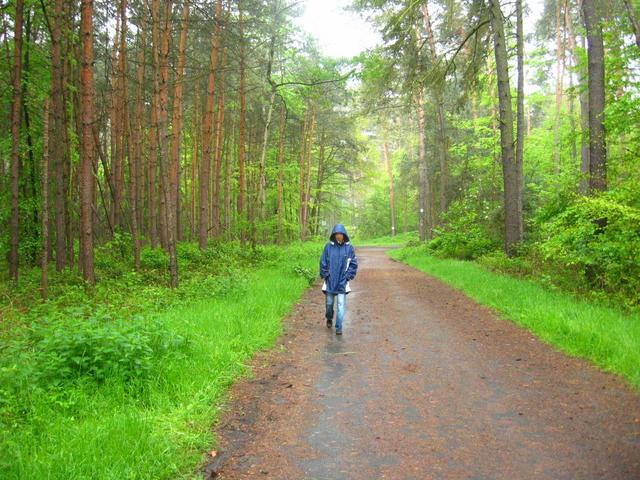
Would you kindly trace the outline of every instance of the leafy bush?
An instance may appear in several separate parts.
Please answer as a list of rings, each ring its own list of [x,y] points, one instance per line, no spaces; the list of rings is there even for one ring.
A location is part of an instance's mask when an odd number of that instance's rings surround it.
[[[72,318],[56,322],[52,325],[43,325],[35,327],[33,331],[35,358],[39,374],[36,376],[46,384],[56,384],[84,377],[89,377],[97,381],[115,377],[127,381],[146,379],[152,370],[162,358],[170,353],[182,350],[187,344],[186,339],[170,331],[158,321],[147,321],[140,317],[136,318],[131,322],[115,322],[103,315],[102,317]]]
[[[540,239],[534,244],[534,248],[543,259],[558,268],[574,273],[576,279],[589,289],[602,291],[606,293],[619,293],[631,305],[640,305],[640,229],[640,210],[620,203],[610,197],[605,195],[598,197],[586,197],[578,199],[561,213],[541,226]]]
[[[169,264],[168,256],[166,252],[160,248],[155,248],[145,247],[141,249],[140,256],[140,262],[141,268],[146,269],[167,269]]]

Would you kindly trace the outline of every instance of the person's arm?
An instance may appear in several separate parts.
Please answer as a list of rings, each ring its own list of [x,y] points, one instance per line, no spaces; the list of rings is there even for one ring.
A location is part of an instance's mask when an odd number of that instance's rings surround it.
[[[322,254],[320,258],[320,277],[324,279],[328,278],[329,272],[329,264],[328,245],[325,245],[325,247]]]
[[[345,276],[348,281],[352,280],[356,275],[358,266],[356,252],[355,254],[355,249],[351,246],[349,255],[350,261]]]

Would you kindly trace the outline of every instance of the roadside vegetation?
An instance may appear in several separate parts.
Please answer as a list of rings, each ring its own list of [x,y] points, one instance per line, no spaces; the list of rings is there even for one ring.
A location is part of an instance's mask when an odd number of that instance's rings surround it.
[[[0,478],[98,478],[111,479],[186,478],[195,475],[205,453],[213,448],[211,428],[228,386],[247,370],[245,363],[255,351],[269,347],[282,331],[282,319],[316,276],[318,245],[310,243],[279,247],[241,248],[238,243],[213,243],[204,251],[189,243],[178,244],[178,254],[183,282],[176,290],[167,287],[167,255],[160,250],[143,249],[141,271],[135,272],[117,242],[111,242],[98,252],[97,274],[100,279],[95,288],[88,288],[75,273],[51,274],[51,300],[47,303],[36,302],[39,271],[24,271],[17,289],[2,283],[3,317],[0,367]]]
[[[496,310],[503,318],[511,320],[528,329],[543,340],[569,355],[587,358],[603,369],[622,375],[634,387],[640,389],[640,313],[628,311],[579,298],[550,284],[496,272],[489,271],[485,265],[505,271],[509,265],[515,270],[516,262],[503,258],[496,262],[496,255],[483,258],[484,265],[475,262],[436,257],[423,246],[413,246],[389,252],[390,256],[438,278],[458,289],[480,303]]]

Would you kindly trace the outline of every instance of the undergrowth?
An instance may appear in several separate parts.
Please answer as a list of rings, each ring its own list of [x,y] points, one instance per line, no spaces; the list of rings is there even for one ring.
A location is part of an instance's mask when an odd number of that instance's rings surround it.
[[[50,478],[55,479],[114,479],[187,478],[194,476],[206,453],[215,444],[210,431],[225,391],[238,375],[246,371],[246,362],[255,351],[270,346],[280,333],[282,319],[302,293],[316,278],[316,266],[322,245],[311,244],[245,249],[234,243],[218,243],[201,252],[194,244],[181,244],[178,248],[182,285],[174,291],[167,287],[166,256],[159,250],[144,249],[140,272],[132,271],[120,245],[110,245],[98,252],[98,285],[89,289],[73,272],[51,273],[50,302],[43,303],[37,299],[38,271],[24,272],[17,287],[1,284],[6,302],[1,306],[4,319],[0,351],[0,477],[10,479]]]

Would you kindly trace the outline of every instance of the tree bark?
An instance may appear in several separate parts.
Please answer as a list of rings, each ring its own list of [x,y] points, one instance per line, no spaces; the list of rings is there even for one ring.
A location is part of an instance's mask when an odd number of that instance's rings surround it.
[[[416,103],[418,122],[419,149],[418,166],[419,213],[419,234],[421,242],[430,239],[432,235],[431,216],[431,204],[430,200],[431,196],[430,180],[428,174],[426,151],[426,125],[424,107],[424,89],[422,86],[417,94]]]
[[[278,198],[278,214],[277,237],[278,244],[282,244],[283,238],[283,191],[284,169],[284,143],[286,127],[286,106],[283,100],[280,110],[280,127],[278,147],[278,178],[277,182]]]
[[[51,137],[52,143],[53,170],[55,178],[55,212],[56,242],[56,268],[59,272],[67,265],[66,210],[66,198],[67,191],[65,179],[66,157],[64,153],[64,139],[61,133],[66,127],[64,122],[63,71],[62,51],[61,46],[62,42],[63,0],[55,0],[54,13],[52,18],[51,45],[52,85],[51,97],[53,114],[53,130],[55,134]]]
[[[221,0],[217,0],[215,14],[216,24],[212,40],[212,49],[210,67],[207,90],[207,100],[205,116],[203,126],[202,152],[200,178],[200,195],[199,240],[199,249],[204,250],[207,245],[209,225],[209,217],[207,213],[209,204],[210,173],[210,169],[212,157],[212,146],[214,107],[216,78],[219,52],[221,24],[222,4]]]
[[[554,162],[556,176],[560,173],[561,169],[560,158],[561,150],[560,139],[561,117],[563,89],[564,63],[564,45],[562,35],[562,23],[563,19],[562,10],[562,0],[556,0],[556,23],[555,27],[556,51],[556,77],[555,100],[554,140]]]
[[[389,193],[390,211],[391,231],[391,235],[395,237],[396,231],[396,222],[395,203],[394,180],[393,174],[393,170],[390,159],[388,142],[386,140],[383,145],[383,154],[385,165],[387,171],[389,182]]]
[[[638,20],[638,16],[633,5],[631,0],[623,0],[627,10],[632,27],[635,39],[636,44],[640,49],[640,21]]]
[[[245,238],[245,141],[246,107],[245,70],[245,61],[244,28],[242,2],[238,0],[239,22],[239,30],[240,34],[239,43],[240,47],[239,86],[240,110],[239,117],[238,163],[239,172],[238,201],[237,211],[239,230],[241,242],[244,244]]]
[[[601,16],[599,10],[603,5],[593,0],[583,0],[582,5],[587,35],[587,40],[589,99],[589,148],[590,152],[589,187],[590,194],[605,190],[607,186],[606,177],[606,168],[607,164],[604,122],[605,94],[605,79],[604,50],[602,34]]]
[[[304,242],[304,236],[303,225],[304,219],[303,212],[303,208],[305,196],[305,158],[307,138],[308,118],[308,114],[306,111],[303,125],[301,142],[300,147],[299,174],[299,218],[300,240]]]
[[[22,32],[24,5],[23,0],[16,0],[16,6],[14,46],[13,77],[13,94],[11,119],[12,141],[11,170],[11,207],[10,230],[10,251],[9,258],[10,276],[14,281],[18,280],[19,255],[18,251],[19,241],[19,186],[20,152],[20,137],[22,94]]]
[[[81,229],[81,254],[80,263],[84,279],[91,285],[95,284],[93,238],[93,212],[94,184],[95,180],[93,175],[94,153],[92,125],[93,119],[93,0],[82,0],[81,7],[81,38],[82,46],[80,95],[81,93],[81,112],[82,134],[80,140],[80,207]]]
[[[524,188],[523,175],[524,145],[525,133],[524,110],[524,43],[523,20],[523,0],[516,0],[517,60],[517,66],[518,78],[517,82],[516,143],[516,153],[515,160],[516,166],[517,188],[516,200],[517,202],[517,216],[520,220],[518,221],[519,237],[521,240],[524,234],[523,229],[523,192]]]
[[[216,137],[215,150],[214,173],[212,212],[212,224],[214,237],[220,237],[220,192],[223,143],[224,140],[225,110],[224,100],[225,102],[224,86],[225,78],[224,71],[226,63],[226,48],[222,48],[222,52],[220,66],[219,87],[218,96],[218,108],[216,126]]]
[[[176,238],[179,236],[178,221],[180,214],[179,206],[180,192],[181,192],[179,180],[180,174],[183,119],[183,99],[185,56],[187,40],[190,4],[190,0],[185,0],[183,6],[181,22],[181,27],[178,51],[178,61],[176,69],[172,119],[171,146],[170,179],[170,207],[176,220],[175,230]]]
[[[508,60],[504,32],[504,23],[501,9],[497,0],[489,0],[489,10],[493,34],[500,116],[501,157],[502,161],[504,193],[505,231],[505,250],[507,254],[513,254],[515,245],[521,241],[521,226],[522,218],[518,214],[518,175],[514,152],[513,118],[508,68]]]
[[[448,148],[448,140],[446,130],[446,120],[444,102],[443,82],[438,81],[432,86],[436,105],[436,116],[438,147],[437,153],[440,170],[440,191],[439,200],[441,213],[445,213],[448,208],[447,198],[448,180],[448,162],[447,158]],[[422,6],[424,25],[431,54],[434,64],[437,64],[440,60],[437,53],[433,31],[427,1]]]
[[[170,286],[174,288],[178,287],[178,272],[176,248],[176,230],[175,213],[171,202],[172,192],[170,173],[170,164],[168,146],[169,140],[168,119],[169,60],[172,1],[164,0],[164,14],[162,18],[162,32],[159,55],[159,61],[156,76],[159,88],[159,102],[157,106],[158,136],[160,155],[159,159],[162,183],[162,196],[165,207],[166,236],[170,270]],[[158,13],[160,0],[154,0],[154,13]],[[153,16],[154,24],[161,21],[160,16]]]
[[[49,108],[50,102],[48,98],[44,101],[43,124],[43,145],[41,185],[42,195],[42,244],[41,267],[41,285],[40,290],[43,301],[48,300],[48,251],[49,229],[49,187],[48,182],[49,160]]]
[[[577,53],[577,44],[571,16],[569,10],[567,10],[566,22],[568,31],[569,46],[575,67],[576,65],[577,78],[580,89],[579,99],[580,107],[580,127],[581,133],[580,137],[581,147],[581,169],[580,192],[584,195],[588,193],[589,161],[589,144],[588,140],[589,118],[587,75]],[[585,38],[582,36],[582,48],[586,51]]]

